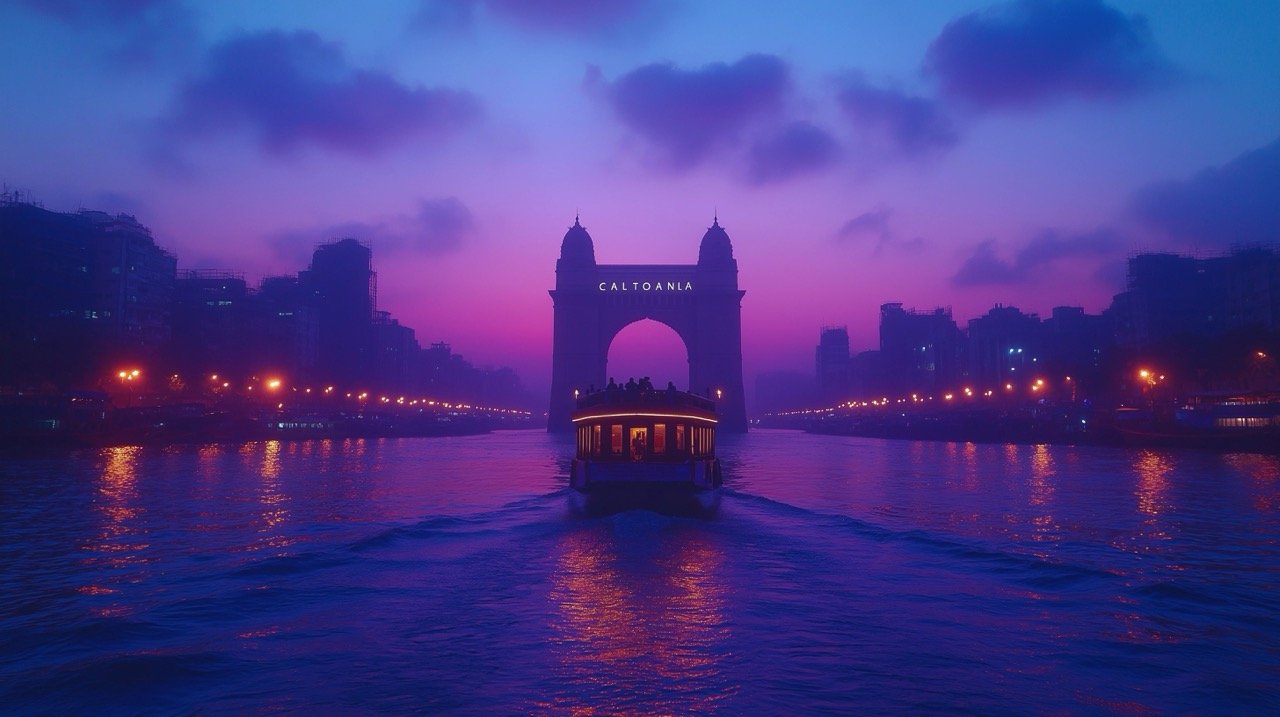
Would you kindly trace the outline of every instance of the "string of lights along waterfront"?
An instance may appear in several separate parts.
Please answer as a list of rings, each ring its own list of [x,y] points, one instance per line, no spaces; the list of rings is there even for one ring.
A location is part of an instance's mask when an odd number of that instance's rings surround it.
[[[572,437],[529,430],[450,438],[277,441],[161,447],[125,446],[0,462],[0,566],[0,704],[11,713],[116,714],[341,712],[691,714],[924,713],[1263,714],[1277,702],[1275,566],[1280,565],[1280,460],[1272,456],[1089,447],[892,441],[765,430],[720,438],[725,484],[712,511],[691,514],[630,510],[601,515],[582,508],[566,485]]]

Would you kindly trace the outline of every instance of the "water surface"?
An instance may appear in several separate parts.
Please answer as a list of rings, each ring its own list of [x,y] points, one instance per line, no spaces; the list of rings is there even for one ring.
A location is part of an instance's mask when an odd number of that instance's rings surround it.
[[[0,460],[0,707],[18,713],[243,713],[384,711],[474,714],[583,713],[1258,713],[1276,705],[1280,672],[1280,459],[1242,454],[904,442],[768,431],[720,439],[726,479],[714,512],[672,516],[643,510],[594,515],[566,488],[568,442],[532,431],[457,438],[289,442],[107,449],[52,458]]]

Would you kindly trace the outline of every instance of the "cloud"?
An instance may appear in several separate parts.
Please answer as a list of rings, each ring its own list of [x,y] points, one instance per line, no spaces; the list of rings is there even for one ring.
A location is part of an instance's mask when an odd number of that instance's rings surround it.
[[[874,255],[880,255],[885,249],[892,248],[905,250],[916,249],[925,245],[923,237],[915,237],[909,240],[901,240],[891,226],[890,219],[893,212],[888,206],[880,205],[855,217],[844,223],[836,233],[837,238],[843,241],[858,243],[872,242],[874,246]]]
[[[409,245],[414,249],[431,253],[442,253],[460,248],[465,238],[472,234],[475,228],[475,220],[469,209],[455,197],[448,197],[421,201],[416,218],[416,226],[409,236]]]
[[[996,252],[994,239],[978,244],[972,255],[966,259],[952,279],[953,286],[964,287],[1029,283],[1038,278],[1043,271],[1063,260],[1078,258],[1092,258],[1112,256],[1122,248],[1123,242],[1113,231],[1100,229],[1090,233],[1065,235],[1052,230],[1046,230],[1025,244],[1015,255],[1012,261],[1001,259]]]
[[[828,132],[807,122],[792,122],[783,127],[779,132],[753,143],[748,156],[748,181],[758,185],[779,182],[826,168],[836,161],[840,152],[838,144]]]
[[[175,105],[163,123],[173,138],[184,139],[242,131],[251,133],[265,152],[285,155],[307,145],[356,154],[374,154],[415,135],[441,140],[475,121],[480,113],[479,103],[471,94],[455,90],[408,87],[384,72],[351,67],[338,44],[326,42],[314,33],[272,31],[239,36],[210,48],[203,73],[181,86]]]
[[[569,35],[612,35],[637,25],[661,18],[665,4],[651,0],[611,0],[605,3],[598,0],[423,0],[416,19],[420,26],[431,29],[472,31],[476,21],[478,8],[482,7],[493,15],[528,30]]]
[[[589,69],[585,82],[589,92],[601,98],[627,127],[657,149],[668,168],[676,170],[688,169],[706,160],[718,150],[736,144],[747,126],[777,113],[789,86],[789,72],[784,62],[773,55],[751,54],[731,64],[715,62],[693,70],[680,69],[669,63],[655,63],[640,67],[608,83],[595,68]]]
[[[1182,74],[1159,51],[1143,16],[1124,14],[1097,0],[1016,0],[963,16],[949,23],[928,48],[923,70],[938,79],[944,95],[983,108],[1022,107],[1041,104],[1064,97],[1121,99],[1149,91],[1176,81]]]
[[[446,33],[468,33],[474,30],[477,0],[422,0],[411,22],[416,28],[427,31],[436,31]]]
[[[457,251],[476,230],[476,222],[470,210],[456,196],[420,200],[414,213],[367,222],[353,221],[324,226],[284,231],[268,237],[267,242],[279,258],[296,263],[306,261],[317,244],[341,238],[354,238],[370,246],[377,252],[396,255],[411,253],[441,255]]]
[[[1280,138],[1265,146],[1246,152],[1220,167],[1206,168],[1188,180],[1157,183],[1138,190],[1130,204],[1129,213],[1150,229],[1174,240],[1203,245],[1214,245],[1226,248],[1233,245],[1270,244],[1280,242]]]
[[[108,58],[112,63],[129,70],[150,69],[177,64],[190,58],[198,38],[194,15],[186,5],[176,0],[22,0],[27,7],[75,29],[94,33],[103,44]]]
[[[940,103],[931,99],[910,95],[895,89],[875,87],[860,76],[855,75],[845,79],[837,96],[838,103],[863,144],[887,153],[903,156],[922,156],[948,149],[958,142],[958,134]]]
[[[1027,278],[1016,270],[1012,263],[1000,259],[995,252],[995,240],[987,240],[978,245],[971,256],[963,263],[952,279],[952,284],[957,287],[991,285],[1014,284],[1019,283]]]

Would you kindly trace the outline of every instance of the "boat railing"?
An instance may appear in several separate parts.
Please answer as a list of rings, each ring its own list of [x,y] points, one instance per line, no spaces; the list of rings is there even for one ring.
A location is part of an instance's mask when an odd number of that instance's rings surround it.
[[[580,410],[600,406],[619,406],[653,408],[692,408],[715,413],[715,402],[709,398],[671,388],[659,389],[615,387],[594,391],[578,397],[577,405]]]

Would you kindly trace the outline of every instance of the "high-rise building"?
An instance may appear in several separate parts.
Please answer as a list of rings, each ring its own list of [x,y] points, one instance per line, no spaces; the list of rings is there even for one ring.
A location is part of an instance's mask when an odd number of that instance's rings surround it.
[[[177,259],[155,243],[149,230],[129,215],[89,211],[59,213],[6,197],[0,198],[0,298],[4,306],[0,321],[0,338],[4,339],[6,357],[0,361],[0,383],[92,381],[113,364],[126,360],[152,366],[169,338],[172,294]]]
[[[1231,255],[1202,259],[1170,254],[1141,254],[1128,260],[1127,290],[1114,298],[1113,306],[1117,327],[1117,340],[1124,346],[1145,346],[1180,337],[1217,336],[1233,330],[1256,330],[1274,332],[1280,329],[1280,254],[1266,247],[1236,250]]]
[[[885,303],[880,308],[880,360],[883,390],[891,395],[901,396],[914,392],[928,392],[957,383],[963,375],[962,363],[963,337],[952,317],[950,309],[937,308],[929,312],[904,309],[902,303]]]
[[[170,356],[174,366],[199,374],[225,374],[229,376],[244,376],[256,369],[252,364],[258,353],[251,329],[251,298],[246,282],[241,275],[222,272],[192,272],[179,276],[174,285],[172,338]]]
[[[1086,377],[1093,378],[1101,366],[1104,353],[1111,345],[1113,340],[1109,323],[1103,316],[1086,314],[1083,308],[1061,306],[1053,308],[1051,316],[1042,323],[1043,359],[1047,368],[1055,374],[1055,379],[1071,375],[1076,381]]]
[[[277,276],[264,278],[254,299],[253,332],[256,337],[255,346],[260,360],[264,365],[278,368],[296,380],[320,380],[316,370],[318,359],[318,319],[297,276]]]
[[[174,256],[156,245],[149,230],[128,214],[110,215],[104,212],[83,210],[78,214],[93,227],[91,275],[95,300],[100,319],[97,326],[121,356],[142,359],[155,356],[168,343],[170,335],[170,313],[177,261]]]
[[[815,350],[815,374],[819,400],[825,402],[839,402],[849,399],[850,351],[847,327],[823,327],[820,336],[820,340]]]
[[[419,368],[421,363],[419,354],[420,348],[413,329],[402,325],[387,312],[378,310],[375,317],[374,330],[376,355],[375,364],[375,384],[381,387],[409,390],[416,389],[420,386]]]
[[[375,366],[373,318],[376,307],[376,274],[372,268],[372,254],[369,248],[351,237],[322,245],[315,250],[310,267],[299,274],[299,281],[316,316],[318,332],[318,359],[316,369],[320,379],[354,387],[373,380]]]
[[[969,321],[969,376],[977,385],[991,387],[1004,383],[1033,377],[1043,367],[1041,355],[1042,349],[1041,321],[1036,314],[1025,314],[1014,307],[997,304],[986,315]]]

